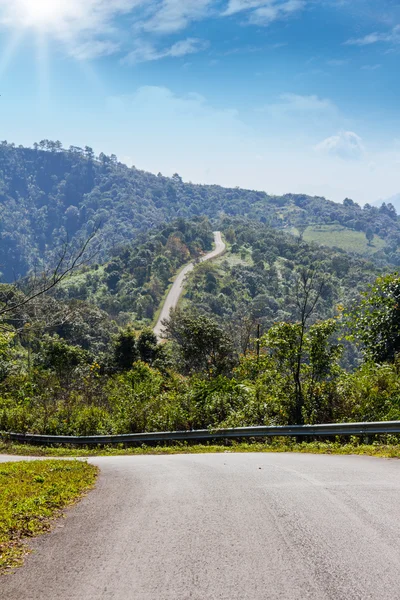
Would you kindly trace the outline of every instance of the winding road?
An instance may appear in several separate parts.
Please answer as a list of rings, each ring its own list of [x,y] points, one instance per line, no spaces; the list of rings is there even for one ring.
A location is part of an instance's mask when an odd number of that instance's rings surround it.
[[[33,540],[34,553],[26,557],[26,564],[12,575],[0,578],[0,598],[6,600],[400,600],[400,461],[364,457],[297,454],[224,454],[101,457],[89,460],[100,467],[101,473],[96,489],[75,507],[67,511],[66,519],[59,521],[52,533]]]
[[[159,318],[155,327],[154,332],[160,340],[162,337],[163,329],[162,322],[169,317],[171,309],[176,308],[180,297],[183,291],[186,277],[194,268],[194,263],[192,262],[184,267],[177,276],[168,294],[161,311]],[[220,256],[225,251],[226,247],[225,243],[223,242],[221,232],[214,232],[215,249],[201,258],[199,262],[204,262]]]

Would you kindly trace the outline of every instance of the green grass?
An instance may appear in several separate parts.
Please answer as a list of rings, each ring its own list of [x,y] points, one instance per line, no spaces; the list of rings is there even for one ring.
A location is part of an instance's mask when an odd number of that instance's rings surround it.
[[[338,247],[346,251],[366,255],[372,255],[385,247],[385,241],[378,236],[374,236],[371,247],[368,245],[365,233],[357,231],[336,225],[314,225],[307,228],[303,237],[306,242],[313,242],[330,247]],[[298,232],[293,227],[292,232],[298,236]]]
[[[25,543],[26,539],[46,532],[51,528],[52,520],[59,515],[61,510],[75,501],[94,485],[97,473],[97,468],[81,461],[65,461],[50,460],[46,461],[38,461],[7,463],[0,464],[0,575],[4,574],[22,563],[23,557],[29,550]]]
[[[43,447],[18,444],[7,442],[0,442],[0,453],[13,455],[28,456],[78,457],[136,455],[163,455],[186,454],[260,452],[286,452],[328,454],[342,454],[346,455],[353,454],[373,456],[388,458],[400,458],[400,444],[396,443],[390,444],[377,443],[369,444],[360,444],[356,438],[345,444],[338,441],[324,442],[320,441],[297,443],[290,439],[281,438],[268,442],[234,442],[223,444],[195,444],[180,443],[152,446],[144,445],[137,447],[110,446],[89,448]]]
[[[253,262],[251,257],[251,253],[246,252],[246,260],[242,259],[240,254],[234,254],[229,251],[228,250],[225,254],[217,258],[213,261],[218,268],[224,272],[225,271],[224,267],[226,262],[229,269],[237,265],[243,265],[252,266]]]

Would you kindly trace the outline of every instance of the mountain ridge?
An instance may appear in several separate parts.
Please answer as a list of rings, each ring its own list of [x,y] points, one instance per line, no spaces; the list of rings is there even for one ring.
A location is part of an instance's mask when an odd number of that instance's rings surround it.
[[[18,147],[3,141],[0,146],[0,270],[3,274],[3,281],[11,281],[55,258],[58,249],[67,239],[75,246],[100,223],[101,245],[100,260],[107,260],[113,247],[132,242],[142,233],[178,218],[190,219],[200,215],[208,216],[216,225],[223,216],[233,217],[241,216],[255,220],[279,229],[314,224],[337,223],[347,228],[365,232],[370,228],[385,240],[389,251],[379,255],[377,259],[395,264],[398,259],[397,248],[400,243],[400,221],[395,211],[388,207],[361,207],[348,198],[341,204],[323,198],[297,194],[276,196],[260,191],[187,183],[176,173],[170,178],[145,172],[120,163],[115,155],[107,156],[101,153],[97,158],[90,147],[62,149],[62,143],[45,140],[30,148]]]

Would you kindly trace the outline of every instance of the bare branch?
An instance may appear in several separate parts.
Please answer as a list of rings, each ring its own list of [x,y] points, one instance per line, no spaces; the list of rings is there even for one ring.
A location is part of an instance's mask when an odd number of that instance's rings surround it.
[[[89,246],[97,234],[100,226],[98,225],[84,242],[75,254],[68,256],[70,246],[67,241],[62,246],[57,263],[50,273],[43,272],[40,277],[35,274],[31,280],[31,284],[23,297],[18,300],[12,299],[10,294],[0,301],[4,305],[0,307],[0,318],[9,315],[34,301],[34,300],[50,291],[65,279],[69,275],[74,271],[92,260],[98,252],[94,252],[88,256],[87,251]]]

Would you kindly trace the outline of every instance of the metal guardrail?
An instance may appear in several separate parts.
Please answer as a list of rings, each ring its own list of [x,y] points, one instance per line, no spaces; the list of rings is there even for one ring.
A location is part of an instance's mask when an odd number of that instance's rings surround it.
[[[60,436],[11,433],[0,433],[0,439],[25,443],[47,445],[87,446],[98,446],[122,444],[139,444],[157,442],[182,441],[182,442],[224,439],[233,439],[284,436],[288,437],[309,436],[340,436],[386,434],[400,434],[400,421],[384,422],[339,423],[318,425],[266,426],[209,430],[201,430],[113,435],[83,436]]]

